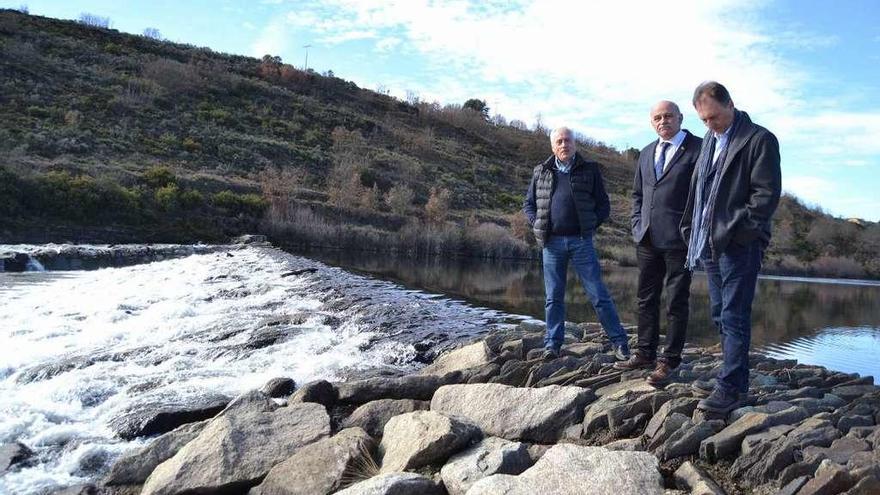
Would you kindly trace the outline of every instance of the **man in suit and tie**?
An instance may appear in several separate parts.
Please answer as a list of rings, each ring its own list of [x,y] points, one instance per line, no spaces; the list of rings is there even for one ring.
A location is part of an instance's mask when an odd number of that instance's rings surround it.
[[[615,368],[625,370],[655,368],[648,378],[650,384],[660,386],[668,384],[671,372],[680,364],[688,323],[691,274],[685,265],[687,247],[679,229],[685,207],[691,179],[703,140],[680,128],[684,117],[676,104],[670,101],[660,101],[650,110],[650,121],[659,138],[641,151],[634,181],[631,222],[633,238],[637,244],[637,254],[639,273],[637,298],[638,302],[638,345],[628,361],[615,363]],[[660,303],[664,281],[667,290],[666,339],[662,354],[657,354],[660,331]]]
[[[751,334],[751,308],[764,252],[769,243],[771,234],[771,219],[778,205],[781,193],[780,153],[778,140],[769,130],[752,122],[748,114],[736,108],[727,89],[718,82],[710,81],[699,85],[694,92],[693,104],[700,118],[708,128],[697,164],[681,226],[683,236],[688,240],[687,267],[692,270],[702,265],[707,275],[712,317],[721,334],[723,362],[712,393],[696,406],[704,411],[725,416],[741,405],[749,389],[749,353]]]

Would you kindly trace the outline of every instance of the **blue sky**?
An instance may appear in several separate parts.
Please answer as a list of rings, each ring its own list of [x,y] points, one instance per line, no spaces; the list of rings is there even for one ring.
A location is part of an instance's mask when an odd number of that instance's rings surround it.
[[[16,8],[26,4],[31,14],[74,19],[84,12],[111,18],[113,28],[138,34],[148,27],[157,28],[165,38],[226,52],[256,56],[271,53],[296,66],[304,66],[308,43],[309,68],[332,72],[371,90],[382,86],[400,98],[413,91],[423,100],[459,104],[472,97],[486,99],[493,112],[533,125],[539,113],[545,126],[568,125],[589,136],[621,148],[642,147],[655,138],[648,123],[648,110],[659,99],[678,101],[685,115],[685,127],[700,136],[706,131],[689,104],[692,88],[705,79],[718,79],[730,89],[736,106],[778,135],[782,148],[783,188],[835,215],[880,221],[880,4],[877,0],[847,1],[782,0],[778,1],[731,0],[664,2],[617,0],[612,2],[495,0],[434,2],[421,0],[251,0],[131,1],[119,0],[0,1],[1,7]]]

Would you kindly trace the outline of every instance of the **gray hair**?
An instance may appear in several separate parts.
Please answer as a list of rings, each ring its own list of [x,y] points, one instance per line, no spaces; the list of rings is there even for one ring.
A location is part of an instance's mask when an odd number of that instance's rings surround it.
[[[550,133],[550,140],[552,144],[558,135],[564,132],[566,132],[574,138],[574,131],[567,127],[563,126],[555,129]]]

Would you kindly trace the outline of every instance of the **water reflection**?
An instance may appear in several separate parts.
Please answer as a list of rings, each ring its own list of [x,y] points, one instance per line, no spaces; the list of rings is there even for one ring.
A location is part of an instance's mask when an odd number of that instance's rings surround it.
[[[759,280],[753,312],[753,347],[778,357],[793,358],[843,371],[880,377],[880,284],[871,282],[860,285],[773,278]],[[414,260],[381,254],[372,255],[361,253],[351,256],[339,251],[310,252],[302,254],[333,265],[398,282],[406,286],[461,298],[473,304],[543,319],[544,307],[543,281],[540,264],[532,262],[490,262],[471,260],[425,259]],[[699,272],[693,279],[688,341],[700,345],[709,345],[718,342],[717,332],[710,318],[707,279]],[[636,292],[637,270],[633,268],[607,267],[604,271],[605,280],[616,302],[623,321],[634,323],[636,319]],[[573,321],[596,321],[596,316],[574,274],[570,270],[566,299],[568,312],[567,319]]]

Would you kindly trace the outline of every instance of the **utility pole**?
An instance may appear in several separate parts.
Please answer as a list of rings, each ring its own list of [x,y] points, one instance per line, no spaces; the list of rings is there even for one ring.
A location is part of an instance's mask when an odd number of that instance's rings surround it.
[[[308,72],[308,54],[309,48],[313,45],[309,44],[307,44],[302,47],[306,49],[305,58],[305,64],[304,71]]]

